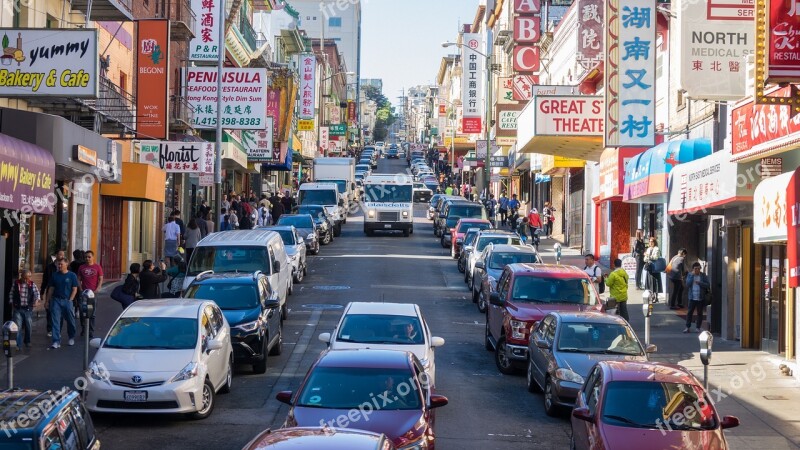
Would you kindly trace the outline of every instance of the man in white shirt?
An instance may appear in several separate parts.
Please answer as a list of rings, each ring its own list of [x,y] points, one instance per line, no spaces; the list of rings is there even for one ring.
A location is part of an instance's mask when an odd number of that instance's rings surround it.
[[[178,254],[178,243],[181,237],[179,225],[175,221],[175,216],[170,215],[168,222],[162,227],[164,234],[165,244],[164,249],[168,264],[172,266],[172,261]]]
[[[597,265],[595,258],[593,254],[590,253],[585,255],[585,266],[584,270],[598,289],[599,293],[599,283],[601,282],[602,274],[602,270],[599,265]]]
[[[267,201],[266,204],[262,204],[257,210],[257,214],[256,221],[257,227],[265,227],[271,225],[272,221],[270,211],[269,204]]]

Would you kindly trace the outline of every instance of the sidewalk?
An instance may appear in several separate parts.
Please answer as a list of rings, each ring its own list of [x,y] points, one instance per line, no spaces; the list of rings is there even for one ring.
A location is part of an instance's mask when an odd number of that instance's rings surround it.
[[[724,432],[731,449],[748,449],[771,450],[800,448],[800,421],[797,416],[797,407],[800,403],[800,384],[791,376],[782,375],[779,365],[786,364],[794,371],[798,369],[797,365],[765,352],[742,349],[738,341],[728,341],[715,336],[711,363],[709,367],[709,394],[721,415],[732,415],[739,418],[741,426]],[[684,334],[686,310],[670,311],[662,293],[660,302],[656,304],[650,321],[651,343],[656,344],[659,350],[650,356],[653,361],[678,364],[688,368],[702,381],[703,377],[703,367],[699,357],[699,343],[697,333]],[[632,280],[628,292],[629,313],[632,325],[640,339],[645,340],[645,320],[642,311],[642,291],[636,289]],[[576,249],[562,248],[562,263],[584,267],[583,258]],[[539,252],[546,263],[553,263],[555,259],[553,248],[555,241],[542,239]]]

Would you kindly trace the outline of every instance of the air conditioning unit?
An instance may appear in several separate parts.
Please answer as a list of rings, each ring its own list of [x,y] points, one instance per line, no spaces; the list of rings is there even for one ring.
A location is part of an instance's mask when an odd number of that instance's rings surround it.
[[[746,87],[745,97],[753,97],[755,94],[755,55],[751,54],[746,57]]]

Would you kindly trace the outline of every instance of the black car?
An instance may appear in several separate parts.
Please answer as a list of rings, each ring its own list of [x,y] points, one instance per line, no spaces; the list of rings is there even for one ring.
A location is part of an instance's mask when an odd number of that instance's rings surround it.
[[[280,302],[277,292],[272,290],[267,278],[261,271],[250,274],[238,273],[204,273],[194,280],[186,290],[184,297],[214,301],[220,308],[230,326],[235,363],[251,364],[255,373],[261,374],[266,372],[268,355],[276,356],[282,353],[282,323],[280,311]]]
[[[320,249],[319,234],[320,234],[314,222],[313,216],[309,214],[282,214],[277,223],[278,226],[286,226],[290,225],[295,227],[295,228],[305,240],[306,247],[309,253],[314,255],[318,254]]]
[[[317,232],[319,236],[319,241],[322,245],[326,245],[334,241],[334,220],[328,215],[323,206],[317,205],[302,205],[297,208],[296,214],[306,214],[311,215]]]

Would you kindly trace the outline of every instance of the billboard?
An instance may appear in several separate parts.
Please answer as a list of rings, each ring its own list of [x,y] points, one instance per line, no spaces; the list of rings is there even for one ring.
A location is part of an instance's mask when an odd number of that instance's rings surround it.
[[[602,96],[584,96],[578,95],[564,96],[557,95],[553,96],[535,96],[535,136],[598,136],[602,134],[604,126],[603,119],[604,109],[604,102]]]
[[[227,129],[265,129],[267,112],[267,68],[225,68],[222,74],[222,126]],[[217,85],[217,67],[191,67],[186,69],[186,98],[194,109],[193,124],[195,128],[211,129],[216,127]]]
[[[169,84],[168,57],[170,53],[170,25],[168,20],[154,19],[156,20],[137,20],[138,27],[137,42],[137,81],[136,86],[137,136],[152,139],[166,139],[168,135],[169,118],[168,114]]]

